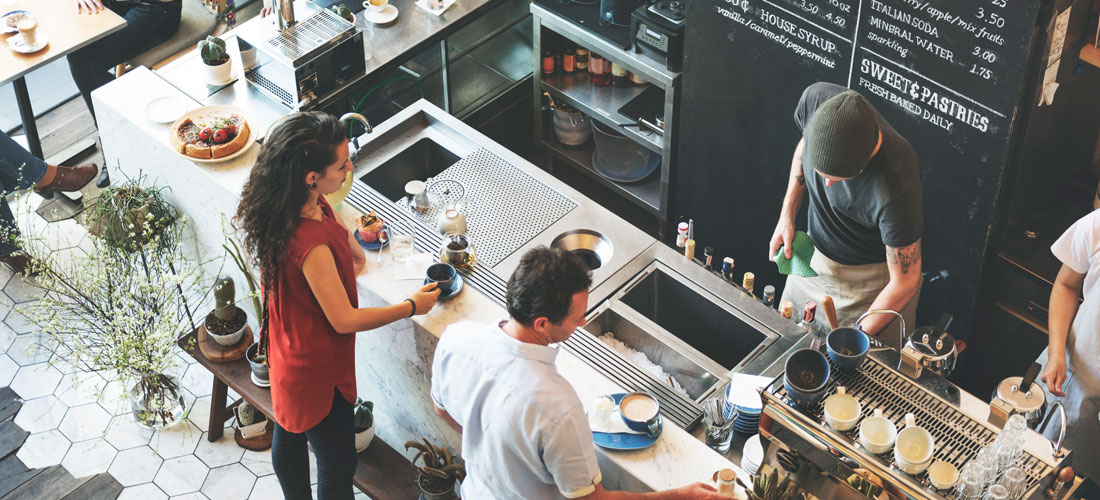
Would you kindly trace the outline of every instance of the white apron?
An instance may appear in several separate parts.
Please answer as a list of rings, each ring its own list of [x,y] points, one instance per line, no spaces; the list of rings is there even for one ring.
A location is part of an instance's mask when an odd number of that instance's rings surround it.
[[[1076,473],[1100,481],[1100,287],[1095,287],[1080,306],[1070,330],[1066,348],[1067,356],[1067,378],[1063,385],[1064,397],[1052,396],[1045,383],[1041,383],[1047,398],[1048,412],[1054,401],[1060,401],[1066,412],[1067,430],[1063,446],[1073,450],[1072,465]],[[1054,416],[1043,433],[1050,439],[1057,440],[1059,429],[1058,417]],[[1044,350],[1036,361],[1045,366],[1048,359],[1048,351]]]

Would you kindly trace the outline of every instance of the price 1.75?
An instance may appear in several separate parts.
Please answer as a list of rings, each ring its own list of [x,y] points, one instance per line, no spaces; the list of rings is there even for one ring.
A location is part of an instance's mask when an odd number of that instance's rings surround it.
[[[991,69],[975,64],[973,64],[969,73],[977,75],[987,80],[991,79],[993,74]]]

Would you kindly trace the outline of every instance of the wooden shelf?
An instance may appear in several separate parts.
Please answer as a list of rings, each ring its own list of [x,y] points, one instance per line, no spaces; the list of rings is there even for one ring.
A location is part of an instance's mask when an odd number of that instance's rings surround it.
[[[1080,49],[1079,56],[1080,60],[1097,67],[1100,67],[1100,47],[1087,43]]]

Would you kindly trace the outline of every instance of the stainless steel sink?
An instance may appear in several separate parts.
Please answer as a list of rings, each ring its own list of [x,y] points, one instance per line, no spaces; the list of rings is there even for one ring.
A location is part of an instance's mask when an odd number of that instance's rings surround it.
[[[385,197],[396,202],[405,196],[405,184],[411,180],[425,180],[438,174],[458,161],[460,157],[429,138],[425,137],[418,140],[392,157],[360,177],[359,181],[363,182],[372,187]]]
[[[565,232],[555,237],[551,244],[552,248],[561,248],[572,253],[582,260],[590,270],[595,270],[600,268],[604,262],[610,262],[613,252],[613,246],[610,240],[601,233],[588,229],[577,229]]]
[[[607,302],[590,315],[588,322],[582,329],[598,337],[608,332],[632,349],[642,353],[652,362],[663,368],[665,372],[683,387],[693,401],[700,402],[724,384],[728,379],[727,375],[728,370],[701,355],[694,349],[682,341],[652,326],[649,321],[626,308],[612,302]]]

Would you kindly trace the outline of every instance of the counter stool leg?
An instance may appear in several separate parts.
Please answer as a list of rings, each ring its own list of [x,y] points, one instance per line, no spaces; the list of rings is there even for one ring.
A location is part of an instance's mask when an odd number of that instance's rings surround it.
[[[228,387],[220,378],[214,377],[208,426],[208,441],[213,442],[219,440],[223,435],[223,431],[226,419],[227,391]]]

